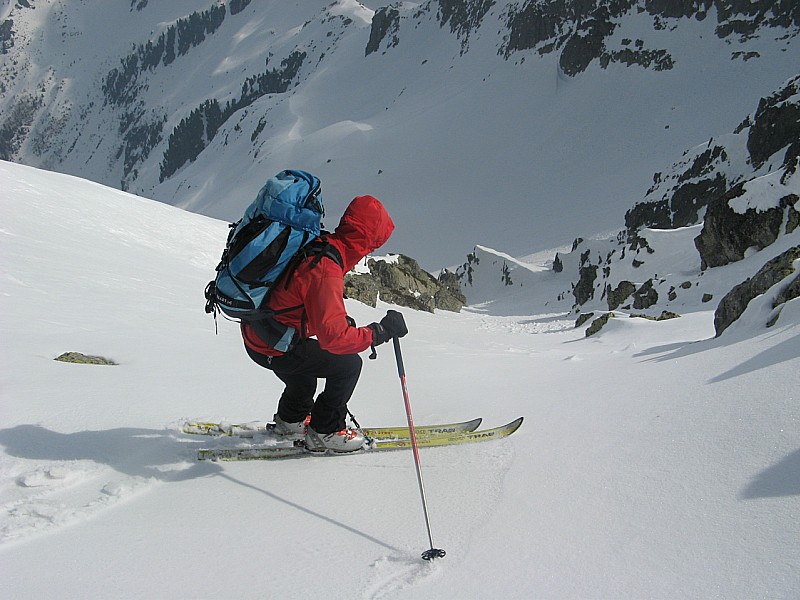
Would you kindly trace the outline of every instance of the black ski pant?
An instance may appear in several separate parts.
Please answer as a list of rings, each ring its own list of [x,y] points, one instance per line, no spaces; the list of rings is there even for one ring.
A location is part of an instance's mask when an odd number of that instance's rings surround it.
[[[269,369],[286,385],[279,401],[277,415],[286,422],[300,422],[311,413],[310,427],[320,434],[332,433],[344,429],[347,412],[347,403],[350,399],[360,376],[362,361],[358,354],[337,355],[322,349],[316,339],[312,338],[303,341],[288,353],[274,357],[259,354],[246,347],[247,352],[251,359],[262,367]],[[318,378],[325,379],[324,389],[314,401]]]

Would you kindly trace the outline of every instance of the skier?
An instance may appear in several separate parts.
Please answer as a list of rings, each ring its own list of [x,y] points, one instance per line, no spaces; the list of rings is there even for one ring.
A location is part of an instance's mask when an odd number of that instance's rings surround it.
[[[257,328],[243,320],[241,330],[246,350],[251,359],[261,366],[271,370],[285,385],[274,419],[277,433],[283,435],[304,436],[307,448],[313,452],[351,452],[361,448],[365,440],[361,433],[345,426],[347,405],[360,376],[362,361],[358,353],[396,337],[404,337],[407,329],[401,313],[390,309],[380,322],[359,328],[346,313],[343,292],[345,275],[357,262],[386,242],[394,229],[394,224],[380,201],[370,195],[353,198],[334,232],[323,237],[341,256],[341,267],[336,260],[305,257],[297,268],[274,288],[268,303],[272,310],[293,309],[270,317],[298,332],[300,341],[286,353],[278,352],[256,334]],[[324,389],[314,401],[318,378],[326,379]]]

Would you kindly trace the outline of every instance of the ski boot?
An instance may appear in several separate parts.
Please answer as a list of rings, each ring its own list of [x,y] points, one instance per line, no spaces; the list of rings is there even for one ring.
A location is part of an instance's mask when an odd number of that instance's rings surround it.
[[[275,434],[286,437],[297,438],[302,438],[306,433],[306,429],[310,419],[310,414],[303,421],[295,422],[287,422],[280,418],[277,412],[274,416],[274,421],[275,425],[274,430]]]
[[[305,440],[306,449],[313,453],[324,453],[330,450],[336,453],[347,453],[361,450],[365,445],[365,438],[363,434],[352,428],[346,428],[337,432],[325,434],[319,433],[308,427],[306,431]]]

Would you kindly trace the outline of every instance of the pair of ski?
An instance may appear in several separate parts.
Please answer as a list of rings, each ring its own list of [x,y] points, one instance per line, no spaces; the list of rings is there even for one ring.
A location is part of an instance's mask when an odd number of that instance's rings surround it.
[[[490,429],[478,430],[482,419],[439,425],[424,425],[415,427],[417,447],[428,447],[456,445],[494,440],[509,436],[521,426],[523,418],[521,417],[505,425]],[[233,461],[279,459],[283,458],[313,455],[305,447],[302,440],[295,440],[292,445],[285,446],[267,445],[257,445],[233,448],[206,448],[198,450],[198,460],[218,460]],[[194,421],[187,421],[183,427],[184,433],[198,435],[223,436],[250,438],[271,434],[275,424],[260,422],[231,424]],[[391,427],[387,428],[364,428],[363,433],[370,440],[364,451],[378,451],[411,448],[410,431],[408,427]]]

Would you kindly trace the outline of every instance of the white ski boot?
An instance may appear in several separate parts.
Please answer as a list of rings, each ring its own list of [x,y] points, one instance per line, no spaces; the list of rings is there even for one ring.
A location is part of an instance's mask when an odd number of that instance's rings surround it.
[[[336,453],[345,453],[357,451],[363,448],[365,444],[365,436],[353,428],[346,428],[337,432],[326,434],[321,434],[308,427],[306,431],[305,440],[306,447],[310,452],[317,453],[324,453],[330,450]]]

